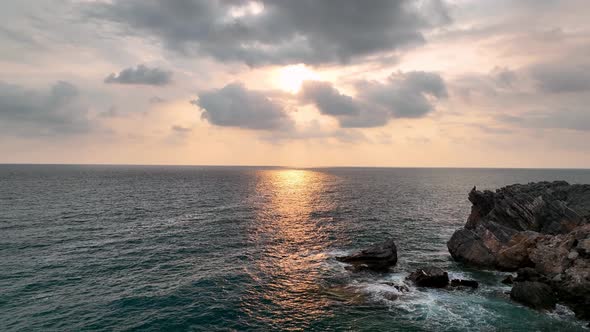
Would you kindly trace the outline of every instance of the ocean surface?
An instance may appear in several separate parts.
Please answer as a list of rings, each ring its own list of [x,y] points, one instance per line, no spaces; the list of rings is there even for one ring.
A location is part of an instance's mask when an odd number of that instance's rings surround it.
[[[587,323],[577,321],[565,306],[552,313],[537,312],[512,302],[505,293],[509,288],[500,283],[504,273],[472,270],[453,262],[445,246],[453,231],[464,224],[471,208],[466,196],[472,187],[494,189],[507,184],[546,180],[565,180],[571,183],[590,183],[590,170],[455,169],[350,168],[302,169],[239,167],[84,166],[0,165],[0,331],[277,331],[282,330],[425,331],[578,331]],[[388,238],[395,237],[400,262],[389,274],[354,273],[333,258]],[[478,290],[442,290],[410,288],[410,292],[400,294],[390,283],[401,284],[410,270],[426,265],[435,265],[449,270],[451,277],[474,278],[481,282]]]

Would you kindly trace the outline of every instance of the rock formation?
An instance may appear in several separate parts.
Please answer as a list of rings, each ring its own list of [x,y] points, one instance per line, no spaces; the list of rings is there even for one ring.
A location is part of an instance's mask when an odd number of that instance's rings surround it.
[[[513,287],[510,293],[510,297],[514,300],[536,309],[554,309],[556,304],[556,299],[550,286],[544,283],[531,281],[525,281],[523,282],[517,282]]]
[[[496,191],[478,191],[474,188],[469,194],[469,199],[473,204],[471,213],[464,228],[457,230],[447,244],[453,258],[466,264],[509,271],[519,270],[511,297],[516,300],[534,307],[549,308],[547,287],[556,294],[558,299],[571,305],[578,316],[587,319],[590,315],[590,185],[571,185],[562,181],[507,186]]]
[[[449,283],[449,277],[447,272],[437,267],[428,267],[424,268],[418,269],[416,271],[411,273],[406,279],[412,281],[416,286],[421,287],[442,288],[446,287]]]
[[[396,265],[397,261],[397,249],[394,240],[391,239],[383,243],[374,245],[368,248],[347,256],[337,257],[336,259],[342,262],[349,263],[356,269],[367,269],[375,271],[386,271],[391,267]]]

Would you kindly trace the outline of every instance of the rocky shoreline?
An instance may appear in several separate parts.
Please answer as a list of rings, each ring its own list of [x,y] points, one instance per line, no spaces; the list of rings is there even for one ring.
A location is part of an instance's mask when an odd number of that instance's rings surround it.
[[[471,212],[464,227],[456,231],[447,244],[450,253],[454,260],[466,265],[487,270],[492,269],[509,272],[517,272],[516,276],[508,274],[502,283],[512,285],[510,299],[538,310],[553,310],[558,302],[570,307],[579,319],[590,320],[590,185],[571,185],[563,181],[507,185],[495,191],[478,191],[474,187],[468,195],[472,205]],[[347,256],[337,257],[339,261],[350,264],[353,271],[366,270],[384,272],[398,263],[397,250],[394,239],[381,243]],[[409,274],[405,279],[418,287],[445,288],[478,288],[479,284],[476,280],[450,280],[447,272],[437,267],[423,267]]]
[[[507,186],[494,192],[473,190],[469,194],[469,199],[473,205],[468,220],[464,227],[456,231],[447,243],[449,251],[454,259],[467,265],[504,271],[518,271],[511,294],[513,300],[538,309],[552,309],[558,301],[571,307],[578,318],[590,320],[590,185],[572,185],[562,181]]]

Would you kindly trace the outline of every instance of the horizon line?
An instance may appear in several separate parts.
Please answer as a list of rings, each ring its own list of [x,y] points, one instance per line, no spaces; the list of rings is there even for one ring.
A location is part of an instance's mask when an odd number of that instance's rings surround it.
[[[504,169],[527,170],[590,170],[590,167],[586,168],[580,167],[519,167],[477,166],[377,166],[355,165],[323,166],[298,166],[276,165],[266,165],[212,164],[144,164],[122,163],[25,163],[0,162],[0,166],[62,166],[126,166],[149,167],[225,167],[272,168],[305,169],[318,169],[341,168],[363,168],[386,169]]]

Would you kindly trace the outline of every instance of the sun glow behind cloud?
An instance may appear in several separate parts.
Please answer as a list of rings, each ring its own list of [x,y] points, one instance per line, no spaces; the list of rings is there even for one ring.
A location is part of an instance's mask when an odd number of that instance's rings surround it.
[[[264,6],[262,3],[253,1],[254,2],[249,2],[246,4],[238,6],[235,6],[231,8],[229,13],[232,18],[238,18],[251,15],[257,15],[263,12],[264,10]]]
[[[292,65],[280,68],[278,72],[276,81],[276,85],[281,89],[287,92],[293,93],[297,93],[301,88],[303,82],[307,80],[319,80],[320,78],[319,74],[315,72],[308,67],[303,64],[299,64],[297,65]]]

